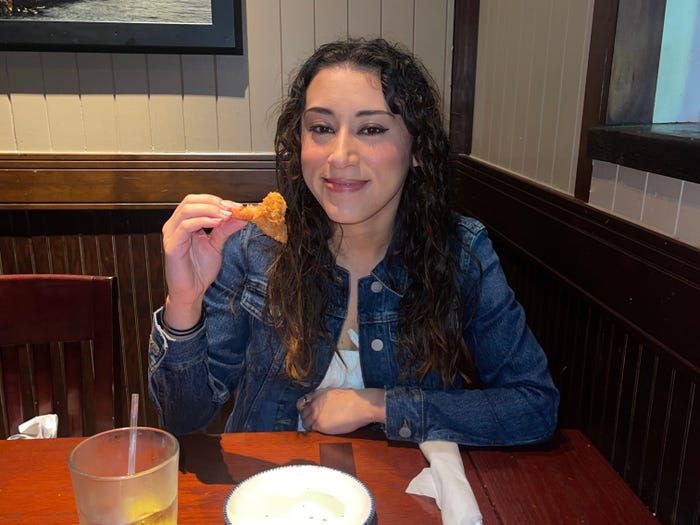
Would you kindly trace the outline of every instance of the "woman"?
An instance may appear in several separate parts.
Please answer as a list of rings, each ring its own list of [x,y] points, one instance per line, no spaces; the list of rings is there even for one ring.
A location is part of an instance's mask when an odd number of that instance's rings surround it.
[[[287,201],[288,243],[275,243],[255,226],[230,217],[237,204],[211,195],[189,195],[181,203],[163,228],[168,295],[164,308],[156,311],[149,354],[150,393],[166,428],[179,435],[205,428],[235,391],[235,404],[224,431],[313,430],[326,433],[345,433],[372,423],[381,426],[389,439],[420,441],[441,439],[472,445],[501,445],[539,442],[548,439],[556,425],[558,394],[547,369],[546,357],[526,324],[522,308],[515,301],[483,226],[473,219],[459,216],[448,208],[446,181],[448,142],[442,124],[438,99],[431,80],[415,57],[380,39],[336,42],[322,46],[302,66],[290,88],[279,117],[275,142],[279,189]]]

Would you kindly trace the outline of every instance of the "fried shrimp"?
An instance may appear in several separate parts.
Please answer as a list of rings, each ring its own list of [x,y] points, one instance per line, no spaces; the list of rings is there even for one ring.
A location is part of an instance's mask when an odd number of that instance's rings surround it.
[[[277,192],[270,192],[262,201],[259,205],[247,205],[239,209],[231,209],[233,217],[243,220],[251,221],[255,224],[267,235],[281,243],[286,243],[287,239],[287,230],[285,221],[286,203],[282,195]]]

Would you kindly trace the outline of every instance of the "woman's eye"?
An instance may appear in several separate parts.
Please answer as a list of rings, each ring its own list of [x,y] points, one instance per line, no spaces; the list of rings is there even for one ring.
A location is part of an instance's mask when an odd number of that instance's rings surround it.
[[[327,126],[318,124],[319,125],[312,125],[308,127],[308,130],[313,133],[323,134],[332,133],[333,133],[333,129]]]
[[[367,126],[360,131],[361,134],[373,136],[373,135],[377,135],[382,134],[389,130],[386,128],[379,126]]]

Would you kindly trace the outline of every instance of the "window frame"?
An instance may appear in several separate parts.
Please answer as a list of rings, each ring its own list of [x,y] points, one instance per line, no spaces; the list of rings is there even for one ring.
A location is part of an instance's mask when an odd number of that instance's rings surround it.
[[[700,123],[685,123],[681,125],[652,125],[654,103],[663,29],[666,0],[595,0],[589,51],[574,194],[575,198],[587,203],[589,199],[594,159],[613,163],[693,182],[700,182],[697,166],[700,155]],[[479,15],[479,0],[455,0],[453,64],[453,82],[451,94],[450,134],[453,154],[471,154]],[[630,71],[634,71],[632,83],[628,79]],[[637,51],[641,45],[645,50],[644,54]]]

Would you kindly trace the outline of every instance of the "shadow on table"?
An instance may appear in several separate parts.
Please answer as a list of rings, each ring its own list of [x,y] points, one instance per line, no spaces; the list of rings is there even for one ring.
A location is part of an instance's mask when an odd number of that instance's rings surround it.
[[[195,434],[178,437],[180,448],[179,470],[184,473],[193,473],[202,484],[237,484],[253,475],[268,469],[285,465],[315,464],[311,461],[300,459],[293,459],[283,464],[276,463],[249,456],[232,453],[224,451],[221,446],[221,437],[217,435]]]

